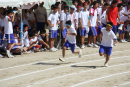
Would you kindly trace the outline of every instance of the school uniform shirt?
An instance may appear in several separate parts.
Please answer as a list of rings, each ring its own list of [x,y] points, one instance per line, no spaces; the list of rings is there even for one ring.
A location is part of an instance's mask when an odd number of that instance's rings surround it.
[[[101,18],[103,13],[102,8],[103,7],[99,7],[97,8],[98,12],[98,22],[101,23]]]
[[[37,37],[34,38],[33,39],[30,39],[30,42],[36,42],[36,44],[34,46],[36,46],[38,44]],[[37,42],[36,41],[37,41]]]
[[[37,7],[37,8],[34,12],[36,15],[37,21],[40,22],[45,22],[45,15],[47,15],[46,8],[44,7],[39,7],[41,6]]]
[[[63,12],[61,15],[60,20],[61,21],[63,21],[63,26],[66,27],[66,23],[67,17],[68,14],[67,14]]]
[[[57,14],[51,13],[48,18],[48,20],[49,20],[51,25],[54,24],[54,27],[52,27],[48,26],[49,30],[57,30],[58,29],[57,22],[58,20],[59,22],[59,18],[58,18]]]
[[[79,12],[76,11],[75,14],[76,24],[77,28],[79,24],[79,15],[81,11]]]
[[[67,16],[67,21],[70,20],[72,24],[70,25],[73,27],[75,27],[75,22],[74,21],[76,18],[76,14],[75,13],[71,14],[69,13]]]
[[[128,7],[127,6],[123,7],[123,12],[126,14],[130,15],[130,9],[126,8]]]
[[[4,34],[13,34],[13,29],[12,22],[7,20],[11,17],[7,16],[5,16],[4,21]]]
[[[83,27],[88,28],[88,24],[89,16],[89,11],[84,12],[86,11],[82,11],[79,13],[79,17],[81,20],[81,24],[82,22]]]
[[[24,32],[23,33],[23,46],[27,47],[31,46],[29,44],[28,31]]]
[[[117,38],[113,31],[112,30],[110,31],[106,31],[106,28],[105,27],[101,29],[102,34],[103,34],[102,38],[101,45],[107,47],[113,47],[113,45],[114,39],[118,39]]]
[[[74,44],[76,44],[76,36],[75,35],[71,35],[67,34],[67,38],[66,39],[69,43]],[[70,33],[76,33],[76,32],[75,28],[71,26],[69,29],[66,30]]]
[[[118,15],[122,22],[125,22],[121,19],[125,17],[123,14],[124,12],[122,9],[119,13],[118,11]],[[117,17],[117,22],[119,22],[119,19]]]
[[[93,27],[95,27],[97,23],[95,22],[97,22],[97,18],[98,10],[96,8],[95,11],[92,7],[89,11],[91,15],[90,18],[90,25]]]
[[[101,23],[106,24],[107,24],[106,21],[106,12],[108,10],[103,11],[103,13],[101,17]]]

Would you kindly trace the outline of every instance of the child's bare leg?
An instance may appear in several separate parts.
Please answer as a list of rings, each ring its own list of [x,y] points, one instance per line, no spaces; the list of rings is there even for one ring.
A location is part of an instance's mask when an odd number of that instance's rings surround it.
[[[81,45],[85,44],[84,43],[84,41],[85,37],[83,36],[81,36]]]
[[[93,38],[93,42],[95,45],[96,41],[96,36],[91,37]]]
[[[53,48],[54,47],[54,43],[55,39],[54,38],[50,38],[50,48]]]
[[[62,39],[63,43],[63,47],[66,41],[66,38],[64,38]]]
[[[78,51],[76,51],[71,53],[75,54],[78,54],[80,52]]]
[[[124,39],[125,33],[122,34],[122,39]]]
[[[22,47],[20,46],[18,46],[18,48],[10,52],[13,52],[11,53],[16,52],[21,52]]]
[[[109,55],[106,55],[106,62],[104,63],[107,63],[109,61],[110,57]]]
[[[99,53],[100,56],[103,56],[105,54],[103,53]]]
[[[64,45],[62,52],[63,58],[65,58],[65,54],[66,48]]]
[[[119,34],[119,38],[121,42],[122,39],[122,34]]]
[[[14,47],[15,43],[12,44],[8,43],[7,47],[8,45],[8,49],[9,51]]]

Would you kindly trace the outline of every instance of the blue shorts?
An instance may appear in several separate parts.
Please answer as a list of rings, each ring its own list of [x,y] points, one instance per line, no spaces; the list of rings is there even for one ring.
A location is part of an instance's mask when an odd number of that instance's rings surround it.
[[[49,34],[50,32],[49,37],[52,38],[57,38],[57,33],[58,35],[57,30],[49,30]]]
[[[89,36],[96,36],[97,34],[95,27],[91,27],[89,32]]]
[[[99,53],[103,53],[106,52],[106,54],[110,56],[112,52],[112,47],[107,47],[100,45]]]
[[[37,25],[37,30],[40,31],[45,30],[45,22],[38,22]]]
[[[7,43],[11,43],[11,44],[15,43],[14,35],[12,34],[5,34],[6,39],[5,37],[6,40],[7,38]]]
[[[86,36],[87,34],[86,29],[85,27],[82,31],[81,27],[79,30],[80,32],[80,36]]]
[[[101,33],[101,29],[102,29],[101,23],[99,23],[99,25],[97,29],[97,34],[100,34]]]
[[[112,28],[112,30],[116,36],[117,30],[117,25],[114,25]]]
[[[65,35],[66,37],[67,29],[65,27],[64,30],[62,32],[62,38],[66,38]]]
[[[3,36],[0,32],[0,42],[2,45],[3,40]]]
[[[105,26],[107,25],[102,23],[102,27],[107,27]]]
[[[75,45],[77,44],[72,44],[67,41],[66,41],[64,45],[64,46],[68,48],[69,47],[70,47],[72,52],[75,52]]]
[[[14,47],[10,50],[13,51],[15,50],[18,49],[18,45],[14,45],[16,46],[12,46]]]
[[[125,33],[125,32],[124,28],[123,30],[120,30],[118,29],[118,33],[121,34]],[[117,27],[121,26],[119,25],[117,25]]]

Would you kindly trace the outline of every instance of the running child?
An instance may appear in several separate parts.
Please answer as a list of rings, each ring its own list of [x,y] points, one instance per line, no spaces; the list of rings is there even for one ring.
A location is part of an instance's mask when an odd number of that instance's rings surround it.
[[[64,45],[62,53],[63,57],[64,58],[59,58],[60,61],[64,62],[65,60],[65,54],[66,48],[70,47],[70,48],[72,52],[72,53],[79,54],[79,57],[83,56],[82,55],[81,49],[80,51],[75,51],[76,41],[76,34],[77,36],[75,28],[72,26],[71,25],[71,21],[66,21],[67,35],[66,41]]]
[[[99,51],[99,55],[102,56],[105,54],[106,54],[106,60],[104,64],[104,66],[108,67],[106,66],[108,66],[108,62],[110,58],[110,56],[112,52],[113,44],[115,45],[117,42],[117,38],[113,31],[111,30],[113,25],[113,23],[112,22],[108,22],[106,26],[106,29],[104,26],[101,30],[101,32],[103,36],[102,35],[102,39]]]
[[[86,2],[83,3],[84,10],[79,13],[79,23],[81,27],[80,26],[79,32],[80,30],[81,44],[81,49],[85,48],[84,42],[85,38],[85,37],[89,31],[90,21],[89,11],[87,11],[88,5],[88,3]]]

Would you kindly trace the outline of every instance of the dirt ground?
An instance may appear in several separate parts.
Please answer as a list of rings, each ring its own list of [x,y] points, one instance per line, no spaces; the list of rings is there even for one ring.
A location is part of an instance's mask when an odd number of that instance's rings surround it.
[[[105,60],[104,56],[100,57],[98,53],[99,49],[99,48],[86,47],[86,48],[81,50],[83,54],[82,58],[78,58],[78,55],[76,55],[72,54],[70,50],[66,50],[66,61],[61,63],[58,59],[63,56],[62,55],[62,51],[60,50],[56,52],[44,52],[34,53],[17,56],[13,58],[0,58],[0,87],[130,87],[130,42],[126,42],[128,43],[118,43],[117,46],[114,46],[110,61],[108,62],[109,66],[107,67],[103,67]],[[75,49],[78,50],[80,49]]]

